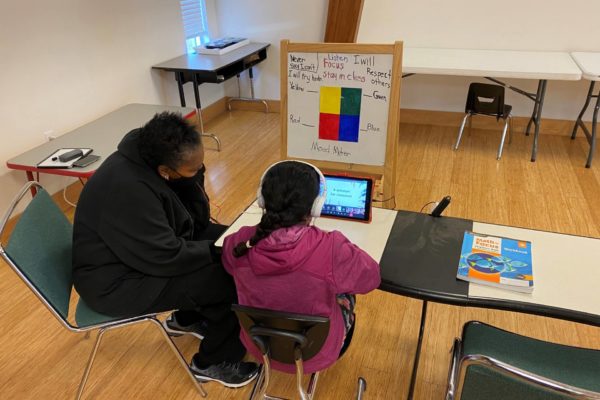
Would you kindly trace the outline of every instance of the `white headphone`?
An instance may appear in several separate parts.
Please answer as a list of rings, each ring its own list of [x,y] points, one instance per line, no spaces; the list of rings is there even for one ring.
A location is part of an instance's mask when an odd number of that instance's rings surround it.
[[[317,173],[319,177],[320,188],[319,192],[312,205],[311,210],[311,217],[316,218],[321,215],[321,211],[325,203],[327,190],[326,189],[326,183],[325,178],[322,172],[315,166],[307,162],[296,160],[284,160],[275,163],[268,167],[263,174],[260,180],[259,186],[257,190],[257,203],[260,208],[265,209],[265,202],[264,198],[262,194],[262,188],[264,179],[269,170],[278,164],[286,162],[290,162],[301,163],[309,166],[313,168]]]

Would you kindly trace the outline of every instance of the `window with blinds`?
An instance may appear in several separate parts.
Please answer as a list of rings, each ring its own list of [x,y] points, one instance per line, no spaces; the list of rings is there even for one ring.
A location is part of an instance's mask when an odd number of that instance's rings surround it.
[[[186,42],[187,52],[190,53],[194,52],[194,47],[199,46],[210,41],[207,24],[205,2],[204,0],[180,0],[180,5]]]

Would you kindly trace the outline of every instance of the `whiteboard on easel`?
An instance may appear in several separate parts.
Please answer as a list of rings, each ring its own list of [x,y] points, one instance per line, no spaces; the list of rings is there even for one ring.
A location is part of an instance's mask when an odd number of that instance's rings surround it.
[[[392,76],[393,54],[318,53],[290,52],[287,59],[287,152],[289,157],[357,164],[383,166],[386,159],[386,145]]]

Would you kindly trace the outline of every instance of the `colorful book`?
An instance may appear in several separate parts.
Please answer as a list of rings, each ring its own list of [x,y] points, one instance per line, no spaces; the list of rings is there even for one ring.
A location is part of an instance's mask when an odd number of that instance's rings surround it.
[[[534,286],[532,263],[531,242],[487,235],[466,231],[464,235],[459,265],[456,278],[474,283],[483,284],[520,292],[531,293]]]

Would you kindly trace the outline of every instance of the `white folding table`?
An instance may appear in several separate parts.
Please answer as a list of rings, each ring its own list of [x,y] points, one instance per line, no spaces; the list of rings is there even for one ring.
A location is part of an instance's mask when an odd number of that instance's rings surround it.
[[[533,123],[535,127],[531,159],[532,163],[536,159],[540,124],[546,89],[548,80],[581,80],[581,71],[567,52],[547,52],[499,50],[455,49],[427,48],[420,48],[406,47],[403,52],[403,78],[415,74],[423,74],[483,77],[512,90],[534,101],[534,108],[526,130],[527,136]],[[535,79],[539,81],[536,93],[531,93],[499,81],[497,78]]]

